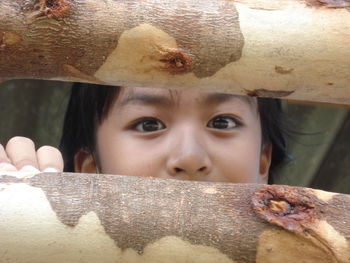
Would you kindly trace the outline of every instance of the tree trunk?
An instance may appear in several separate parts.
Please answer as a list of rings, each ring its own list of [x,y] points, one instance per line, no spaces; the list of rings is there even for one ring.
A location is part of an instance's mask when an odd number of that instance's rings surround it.
[[[197,88],[257,96],[284,97],[294,99],[350,104],[350,0],[201,0],[70,0],[0,0],[0,79],[31,78],[69,80],[129,86],[141,86],[179,88]]]
[[[305,188],[288,186],[194,182],[125,176],[74,174],[40,174],[20,180],[16,174],[0,175],[0,252],[1,262],[51,263],[106,262],[122,263],[159,262],[165,263],[176,262],[186,263],[233,262],[287,263],[304,262],[310,263],[337,262],[346,263],[350,262],[350,196]]]

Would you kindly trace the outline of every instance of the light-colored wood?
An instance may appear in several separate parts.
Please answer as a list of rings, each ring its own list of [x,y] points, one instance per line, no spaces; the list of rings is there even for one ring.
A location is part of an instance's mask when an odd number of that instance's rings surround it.
[[[297,187],[179,181],[126,176],[75,174],[40,174],[22,179],[23,174],[15,173],[0,176],[0,254],[2,262],[18,263],[65,262],[75,263],[100,262],[136,263],[143,262],[201,262],[239,262],[243,263],[252,262],[266,263],[279,262],[293,263],[298,262],[319,263],[327,262],[350,263],[350,218],[349,214],[350,196]]]
[[[147,0],[143,1],[135,0],[1,0],[0,5],[0,79],[19,78],[30,78],[72,80],[118,85],[178,88],[196,88],[243,94],[346,104],[350,104],[350,23],[349,0],[240,0],[236,1],[220,0]]]

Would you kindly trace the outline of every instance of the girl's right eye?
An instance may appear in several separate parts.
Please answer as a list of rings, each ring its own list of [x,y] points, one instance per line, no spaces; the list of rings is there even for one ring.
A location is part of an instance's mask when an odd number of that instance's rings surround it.
[[[152,119],[146,119],[139,121],[133,125],[133,129],[134,129],[140,132],[146,133],[158,131],[166,128],[164,124],[159,120],[154,118],[150,118]]]

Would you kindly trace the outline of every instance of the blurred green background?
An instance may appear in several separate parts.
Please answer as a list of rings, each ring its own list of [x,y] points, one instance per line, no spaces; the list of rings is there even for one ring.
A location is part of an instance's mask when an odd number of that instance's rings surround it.
[[[287,139],[291,160],[280,172],[276,183],[312,187],[330,191],[350,194],[350,108],[336,106],[299,103],[285,101],[284,106],[286,113],[286,120],[289,128],[299,133],[293,133]],[[46,81],[38,80],[12,80],[0,84],[0,143],[5,144],[12,136],[25,136],[33,139],[38,147],[45,145],[57,146],[59,141],[65,111],[69,96],[70,89],[72,84],[67,82]]]

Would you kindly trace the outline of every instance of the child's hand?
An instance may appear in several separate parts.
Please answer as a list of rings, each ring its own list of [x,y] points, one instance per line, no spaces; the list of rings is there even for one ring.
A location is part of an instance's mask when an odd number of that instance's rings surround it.
[[[33,141],[28,138],[22,137],[12,137],[8,142],[5,148],[0,144],[0,172],[35,172],[63,172],[63,159],[61,154],[58,149],[50,146],[43,146],[36,151]]]

